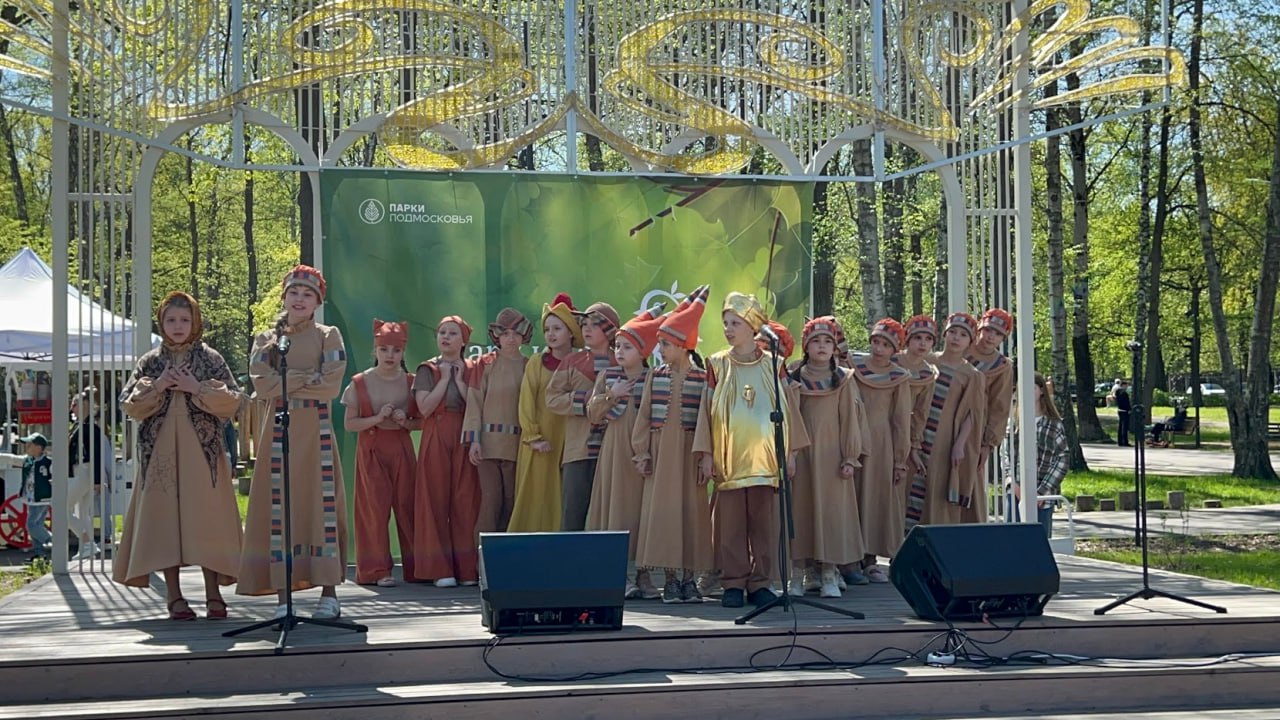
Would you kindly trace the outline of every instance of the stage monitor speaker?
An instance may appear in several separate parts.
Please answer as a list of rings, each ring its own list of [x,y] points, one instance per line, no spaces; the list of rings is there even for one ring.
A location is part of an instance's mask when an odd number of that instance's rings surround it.
[[[628,532],[565,532],[561,533],[484,533],[480,535],[479,568],[482,603],[482,624],[494,634],[515,634],[537,632],[565,632],[590,629],[617,630],[622,626],[629,539]]]
[[[980,620],[986,617],[1022,617],[1042,614],[1046,603],[1059,590],[1060,574],[1042,525],[1034,523],[984,523],[955,525],[918,525],[912,529],[890,567],[890,576],[893,584],[919,617],[930,620]]]

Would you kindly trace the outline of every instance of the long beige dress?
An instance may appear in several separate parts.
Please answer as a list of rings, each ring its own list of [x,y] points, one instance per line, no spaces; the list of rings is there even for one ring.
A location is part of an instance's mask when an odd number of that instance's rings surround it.
[[[586,530],[628,531],[629,535],[629,560],[634,561],[638,542],[642,502],[645,480],[639,473],[633,461],[631,439],[648,372],[646,367],[634,376],[627,376],[621,367],[614,366],[597,375],[594,388],[587,403],[587,418],[591,423],[605,428],[599,453],[586,521]],[[634,380],[630,395],[615,402],[607,392],[614,381]]]
[[[963,360],[952,362],[940,355],[933,360],[937,375],[922,440],[922,450],[926,464],[924,507],[921,522],[927,524],[951,524],[964,522],[964,511],[978,501],[979,481],[977,470],[979,446],[985,406],[985,393],[983,380],[979,372]],[[967,417],[971,424],[962,461],[953,467],[951,455]]]
[[[244,397],[235,387],[217,379],[202,379],[199,393],[191,397],[177,389],[157,390],[153,384],[159,375],[147,376],[142,369],[157,353],[159,362],[177,367],[187,364],[192,351],[189,345],[156,349],[141,358],[132,383],[122,398],[122,408],[131,418],[144,423],[163,411],[152,453],[142,458],[113,567],[113,580],[134,587],[148,587],[150,573],[177,566],[197,566],[216,572],[221,586],[235,582],[239,561],[242,534],[232,475],[225,449],[216,453],[216,467],[212,467],[196,431],[187,397],[196,408],[222,422],[234,416]],[[197,351],[207,353],[211,361],[226,368],[222,357],[204,345]],[[218,447],[223,447],[219,423]]]
[[[347,362],[344,343],[338,328],[307,321],[289,330],[288,369],[291,519],[294,590],[341,584],[345,580],[348,536],[345,490],[332,424],[332,401],[338,396]],[[260,454],[254,469],[237,590],[237,594],[264,595],[285,589],[285,541],[283,530],[282,430],[276,423],[264,423],[258,441]],[[277,332],[270,330],[256,336],[248,372],[255,388],[254,398],[277,410],[282,408],[280,375],[273,363]]]
[[[878,371],[869,366],[867,356],[855,356],[853,363],[854,376],[858,382],[867,419],[868,442],[862,468],[857,477],[857,484],[863,536],[868,554],[892,558],[902,543],[906,513],[906,486],[909,482],[908,465],[911,446],[912,390],[910,385],[911,373],[894,363],[885,371]],[[900,473],[899,482],[894,482],[895,471]]]
[[[675,368],[664,364],[651,372],[645,383],[631,437],[631,448],[637,461],[650,460],[652,473],[644,480],[636,564],[641,567],[702,571],[714,568],[711,540],[711,518],[708,487],[698,484],[698,463],[692,453],[699,412],[706,384],[706,372],[695,367]]]
[[[985,522],[988,516],[987,491],[992,488],[991,483],[1000,483],[1000,477],[987,477],[993,467],[999,467],[993,462],[996,452],[1005,439],[1012,402],[1013,363],[1004,355],[997,350],[987,355],[981,355],[971,349],[966,357],[967,361],[980,372],[984,380],[985,401],[983,411],[984,420],[978,443],[980,453],[990,452],[992,456],[985,457],[987,471],[980,479],[979,493],[973,504],[963,515],[963,522]]]
[[[893,359],[895,363],[907,370],[911,374],[908,383],[911,400],[910,441],[910,453],[921,449],[923,439],[924,429],[927,422],[934,384],[937,374],[936,368],[923,358],[915,359],[906,354],[897,354]],[[909,532],[922,519],[926,484],[923,476],[916,473],[914,465],[909,455],[908,460],[908,481],[904,490],[904,502],[906,507],[904,523],[904,534]]]
[[[858,386],[849,370],[837,367],[839,378],[834,384],[830,371],[816,371],[798,362],[792,368],[792,377],[799,366],[798,380],[790,380],[799,395],[799,412],[809,439],[809,445],[798,452],[795,477],[792,483],[795,536],[792,545],[792,562],[811,561],[834,564],[845,564],[862,560],[865,551],[856,479],[840,477],[841,464],[848,464],[854,468],[855,476],[861,467],[864,456],[862,428],[866,422]]]

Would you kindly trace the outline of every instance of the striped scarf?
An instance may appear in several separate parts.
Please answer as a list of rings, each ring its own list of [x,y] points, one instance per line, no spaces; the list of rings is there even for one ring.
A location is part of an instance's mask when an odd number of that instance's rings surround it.
[[[586,444],[589,459],[597,459],[603,442],[605,425],[594,425],[590,426]],[[601,355],[592,354],[593,367],[594,371],[590,380],[594,381],[596,375],[606,371],[612,366],[613,358],[611,352]],[[589,397],[591,390],[574,392],[574,411],[577,411],[579,393],[582,393],[581,415],[586,415],[586,401]]]
[[[683,429],[691,432],[695,430],[703,392],[707,382],[707,372],[692,366],[684,379],[681,391],[680,404],[680,416]],[[672,393],[671,371],[669,365],[663,365],[652,372],[650,430],[657,430],[663,428],[668,416]]]
[[[320,453],[320,477],[322,513],[323,543],[318,546],[306,546],[295,542],[290,553],[295,557],[304,555],[320,558],[336,558],[338,554],[338,529],[336,499],[335,444],[328,403],[324,401],[295,399],[288,402],[291,410],[315,408],[319,427]],[[283,502],[283,445],[285,428],[277,423],[273,432],[271,450],[271,508],[270,543],[269,547],[271,562],[277,563],[285,562],[283,528],[284,507]],[[276,398],[275,411],[281,413],[284,409],[283,398]]]
[[[938,366],[929,413],[924,427],[921,448],[923,458],[926,464],[933,448],[943,408],[948,397],[954,372],[944,366]],[[921,473],[913,476],[907,503],[905,530],[909,532],[922,518],[927,492],[927,477]]]
[[[644,383],[648,371],[647,367],[636,379],[632,387],[630,402],[616,402],[610,409],[606,415],[608,420],[615,420],[621,417],[626,411],[629,405],[633,408],[638,408],[642,398]],[[604,371],[605,380],[604,385],[606,393],[613,383],[621,381],[625,382],[629,379],[623,369],[619,366],[611,366]]]

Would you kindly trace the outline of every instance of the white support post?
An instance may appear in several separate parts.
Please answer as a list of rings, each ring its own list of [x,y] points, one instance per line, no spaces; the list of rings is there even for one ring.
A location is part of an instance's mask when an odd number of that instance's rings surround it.
[[[1029,142],[1020,142],[1014,151],[1015,248],[1015,279],[1016,327],[1014,345],[1016,355],[1018,424],[1021,441],[1018,445],[1022,519],[1027,522],[1036,521],[1036,452],[1034,404],[1034,351],[1032,213],[1032,167],[1031,146]],[[1029,32],[1025,24],[1015,40],[1014,55],[1017,68],[1014,79],[1017,89],[1027,88],[1029,83]],[[1030,97],[1024,96],[1014,107],[1014,137],[1020,139],[1030,137]],[[1026,12],[1028,0],[1014,0],[1015,16]]]
[[[565,0],[564,27],[565,83],[568,96],[576,98],[577,84],[576,51],[577,25],[576,0]],[[565,143],[566,165],[566,172],[573,174],[578,172],[577,147],[577,111],[571,108],[565,115],[566,139]]]
[[[53,311],[51,390],[51,423],[56,433],[69,425],[68,304],[67,282],[69,275],[70,212],[69,203],[70,144],[69,103],[69,0],[54,0],[51,22],[53,52],[51,58],[52,79],[51,162],[51,230],[53,250],[53,276],[51,304]],[[62,576],[68,572],[68,495],[69,459],[65,448],[53,452],[53,471],[55,479],[52,496],[53,572]]]

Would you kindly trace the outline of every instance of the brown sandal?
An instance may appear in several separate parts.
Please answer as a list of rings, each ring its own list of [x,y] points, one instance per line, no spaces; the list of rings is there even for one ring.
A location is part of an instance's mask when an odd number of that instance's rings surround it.
[[[226,602],[220,598],[210,598],[206,600],[207,606],[206,618],[210,620],[222,620],[228,618],[228,607]]]
[[[168,603],[169,619],[179,621],[188,621],[197,619],[197,615],[191,608],[185,598],[180,597],[173,600]],[[177,609],[178,603],[183,603],[182,609]]]

